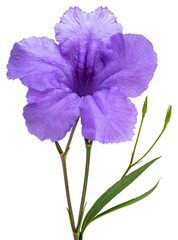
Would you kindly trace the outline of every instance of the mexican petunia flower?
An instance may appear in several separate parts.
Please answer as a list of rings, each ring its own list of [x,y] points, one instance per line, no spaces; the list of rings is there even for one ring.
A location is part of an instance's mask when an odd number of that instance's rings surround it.
[[[141,35],[131,34],[123,34],[121,25],[116,20],[115,16],[106,8],[100,7],[92,13],[85,13],[77,7],[69,9],[62,17],[61,20],[55,27],[55,35],[57,43],[53,40],[46,37],[30,37],[14,44],[9,61],[7,66],[8,70],[7,75],[9,79],[14,79],[19,78],[23,84],[28,87],[27,99],[28,103],[24,108],[24,117],[26,120],[26,125],[30,133],[35,135],[41,140],[49,139],[55,141],[62,139],[70,129],[74,126],[76,120],[80,115],[82,126],[82,135],[89,140],[96,140],[102,143],[111,143],[131,140],[133,135],[137,116],[136,108],[129,98],[138,96],[147,89],[149,83],[152,78],[157,65],[157,58],[152,45],[146,38]]]

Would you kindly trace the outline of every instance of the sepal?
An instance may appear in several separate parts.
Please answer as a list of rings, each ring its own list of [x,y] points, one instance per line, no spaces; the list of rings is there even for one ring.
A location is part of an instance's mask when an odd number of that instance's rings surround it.
[[[172,112],[172,105],[169,105],[166,115],[165,119],[164,128],[164,130],[167,126],[170,120]]]
[[[147,101],[148,97],[146,96],[143,106],[142,111],[142,117],[144,118],[147,111]]]

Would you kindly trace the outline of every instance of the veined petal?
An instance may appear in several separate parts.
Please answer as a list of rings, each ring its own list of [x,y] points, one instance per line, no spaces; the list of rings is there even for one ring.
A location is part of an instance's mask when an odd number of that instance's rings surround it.
[[[95,74],[102,69],[103,64],[99,56],[99,52],[105,42],[109,40],[112,35],[122,31],[122,28],[120,24],[116,22],[115,16],[106,8],[99,7],[95,12],[89,13],[84,12],[77,7],[71,8],[62,16],[61,20],[55,27],[56,39],[59,43],[59,46],[61,54],[72,63],[75,80],[75,91],[81,96],[83,96],[94,93],[91,86],[90,88],[92,79]]]
[[[72,83],[72,79],[70,69],[70,65],[68,65],[66,61],[60,54],[58,46],[53,40],[46,37],[40,37],[42,38],[34,37],[30,37],[14,44],[9,61],[7,67],[8,70],[7,75],[9,79],[14,79],[19,78],[23,84],[30,88],[33,88],[39,90],[44,90],[50,88],[55,88],[63,86],[71,87]]]
[[[118,86],[125,95],[129,97],[134,97],[138,96],[147,89],[149,83],[152,78],[157,66],[157,56],[153,49],[152,44],[144,36],[135,34],[128,34],[124,35],[120,33],[112,37],[107,47],[111,52],[107,59],[104,70],[97,75],[97,80],[100,84],[98,89],[109,88],[113,86]]]
[[[56,39],[60,44],[61,45],[65,45],[66,47],[66,52],[67,50],[67,46],[68,46],[75,42],[78,43],[78,40],[84,39],[88,37],[89,35],[93,35],[95,39],[96,38],[100,39],[103,41],[107,40],[113,35],[119,32],[122,32],[122,27],[118,22],[117,24],[116,18],[113,13],[110,12],[106,6],[105,8],[101,7],[97,8],[94,12],[89,13],[83,12],[80,8],[76,7],[72,8],[68,8],[70,9],[65,13],[63,15],[60,22],[55,26]]]
[[[115,143],[127,141],[131,140],[134,134],[133,130],[135,126],[137,118],[137,113],[136,109],[134,105],[117,87],[114,87],[109,90],[108,89],[96,92],[93,96],[87,96],[82,99],[81,108],[81,113],[82,133],[84,137],[90,140],[96,140],[102,143]]]
[[[36,136],[41,140],[49,139],[54,142],[62,139],[75,123],[75,120],[79,117],[80,113],[79,107],[80,103],[80,99],[77,94],[67,91],[63,89],[49,89],[44,91],[40,91],[33,89],[29,89],[27,94],[28,104],[24,107],[24,111],[23,115],[26,120],[26,125],[30,133]]]

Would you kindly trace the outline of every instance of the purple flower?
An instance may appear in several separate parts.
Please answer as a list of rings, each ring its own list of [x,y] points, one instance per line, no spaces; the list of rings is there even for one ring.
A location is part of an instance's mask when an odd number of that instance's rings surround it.
[[[19,78],[29,89],[27,95],[28,104],[24,108],[24,117],[26,120],[26,125],[30,133],[35,135],[41,140],[49,139],[55,141],[62,139],[75,123],[76,119],[80,116],[82,125],[82,133],[84,137],[90,140],[96,140],[102,143],[111,143],[131,140],[134,133],[133,130],[136,122],[137,112],[134,105],[129,98],[138,96],[147,89],[149,83],[152,78],[157,65],[157,58],[152,45],[146,38],[141,35],[131,34],[122,34],[122,27],[116,20],[115,16],[106,8],[101,7],[91,13],[86,13],[75,7],[68,10],[62,17],[60,22],[55,26],[56,42],[46,37],[31,37],[14,44],[7,67],[8,71],[7,75],[9,79],[14,79]]]

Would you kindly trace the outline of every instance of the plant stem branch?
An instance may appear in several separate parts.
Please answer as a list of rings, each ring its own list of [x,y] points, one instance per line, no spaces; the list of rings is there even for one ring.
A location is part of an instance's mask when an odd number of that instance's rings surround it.
[[[74,126],[71,131],[67,144],[65,149],[64,156],[66,156],[70,148],[70,145],[75,131],[79,118],[76,120],[76,122]]]
[[[73,232],[75,231],[75,224],[73,212],[72,207],[71,201],[69,188],[68,177],[67,173],[66,158],[64,155],[65,154],[61,155],[62,164],[64,177],[65,188],[66,190],[66,194],[68,206],[69,211],[70,215],[71,224]]]
[[[85,174],[84,178],[83,189],[82,194],[80,207],[78,219],[78,223],[76,228],[76,232],[78,232],[81,230],[79,229],[81,224],[84,208],[86,194],[88,179],[89,170],[90,160],[91,153],[92,141],[90,141],[87,139],[85,139],[86,153],[86,159]]]
[[[69,188],[68,177],[67,170],[66,159],[68,151],[69,151],[71,142],[77,125],[79,118],[78,118],[74,126],[71,131],[66,147],[64,153],[61,147],[57,141],[55,143],[57,149],[60,155],[62,163],[64,179],[66,194],[68,206],[68,210],[71,224],[71,226],[74,234],[75,230],[75,222],[72,207],[70,193]]]
[[[138,133],[134,147],[131,157],[131,159],[128,167],[124,173],[121,179],[125,177],[125,176],[133,165],[133,161],[137,145],[140,134],[142,128],[144,117],[144,115],[142,115],[142,117]]]
[[[155,145],[158,141],[163,133],[165,129],[164,127],[163,129],[155,141],[145,154],[138,160],[131,166],[133,166],[140,162],[151,150]]]

